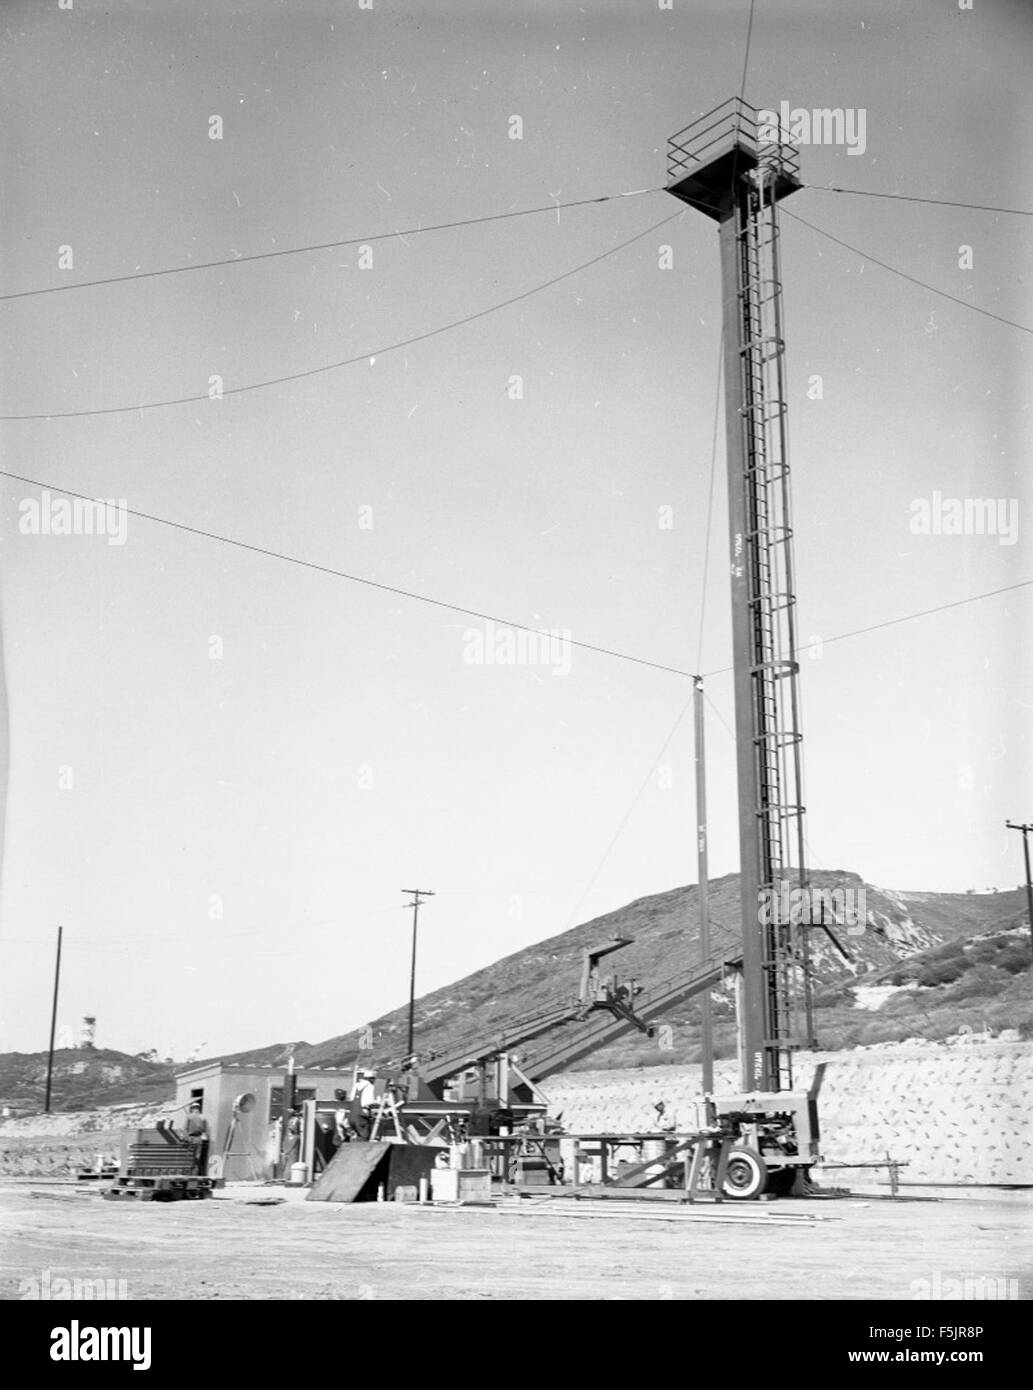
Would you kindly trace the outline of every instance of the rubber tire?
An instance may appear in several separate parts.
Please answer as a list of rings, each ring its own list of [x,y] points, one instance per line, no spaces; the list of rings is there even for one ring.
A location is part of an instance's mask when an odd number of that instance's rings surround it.
[[[734,1147],[729,1152],[726,1172],[722,1192],[727,1199],[741,1201],[756,1200],[766,1188],[768,1176],[767,1166],[760,1154],[753,1149],[745,1147]]]

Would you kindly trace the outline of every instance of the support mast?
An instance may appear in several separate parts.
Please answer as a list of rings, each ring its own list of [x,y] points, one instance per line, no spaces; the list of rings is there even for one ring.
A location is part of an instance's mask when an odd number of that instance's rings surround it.
[[[739,99],[731,99],[669,140],[669,192],[719,223],[725,356],[726,438],[741,881],[743,972],[741,996],[742,1086],[748,1092],[792,1089],[792,1051],[811,1042],[795,1026],[800,993],[809,990],[803,925],[790,916],[788,887],[805,885],[801,749],[778,212],[777,202],[800,187],[797,151],[758,126],[758,111]]]

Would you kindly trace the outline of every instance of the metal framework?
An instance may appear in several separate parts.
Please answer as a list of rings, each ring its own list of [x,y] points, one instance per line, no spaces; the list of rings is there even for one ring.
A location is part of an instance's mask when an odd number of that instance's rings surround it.
[[[718,924],[706,958],[636,997],[635,1012],[644,1021],[659,1020],[672,1009],[695,996],[718,987],[741,967],[742,949],[738,934]],[[522,1064],[528,1075],[538,1082],[569,1067],[575,1062],[621,1037],[628,1030],[628,1024],[618,1019],[601,1016],[588,1020],[579,1027],[543,1040],[542,1044],[529,1049]]]
[[[693,1204],[699,1201],[721,1203],[729,1193],[727,1183],[734,1136],[730,1131],[714,1126],[704,1130],[660,1136],[663,1152],[644,1157],[646,1144],[656,1145],[658,1136],[647,1133],[615,1136],[611,1134],[578,1135],[571,1137],[573,1170],[571,1184],[574,1195],[645,1196]],[[582,1157],[593,1158],[599,1163],[599,1182],[584,1186],[580,1181],[579,1167]],[[638,1151],[635,1163],[621,1164],[616,1156],[630,1148]]]
[[[444,1053],[407,1058],[403,1069],[407,1075],[407,1115],[420,1101],[443,1101],[446,1089],[456,1078],[460,1079],[459,1094],[467,1100],[467,1074],[475,1073],[469,1100],[484,1102],[490,1098],[521,1104],[526,1110],[545,1111],[538,1103],[534,1080],[517,1066],[510,1052],[565,1025],[583,1024],[602,1017],[620,1032],[630,1028],[649,1034],[649,1025],[639,1012],[637,1000],[644,992],[634,979],[624,982],[603,971],[602,962],[613,953],[632,943],[629,938],[615,938],[594,947],[583,949],[579,992],[548,1002],[532,1014],[510,1019],[490,1032],[457,1038]]]
[[[742,905],[742,1083],[745,1091],[792,1090],[792,1053],[811,1041],[807,925],[789,910],[793,898],[781,891],[783,883],[805,886],[800,714],[798,676],[778,202],[800,186],[797,152],[761,126],[756,109],[733,98],[669,140],[669,192],[718,222],[721,249],[726,393],[726,424]]]

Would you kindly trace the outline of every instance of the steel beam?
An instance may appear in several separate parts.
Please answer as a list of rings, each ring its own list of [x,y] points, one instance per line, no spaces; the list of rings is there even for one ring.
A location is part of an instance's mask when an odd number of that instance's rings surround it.
[[[739,825],[743,981],[741,993],[742,1090],[772,1090],[764,1063],[766,1027],[764,945],[760,926],[761,850],[760,824],[757,814],[760,792],[754,735],[755,729],[750,558],[751,554],[745,416],[747,397],[742,350],[742,290],[737,225],[747,189],[741,185],[728,215],[719,225],[722,284],[730,588],[731,592],[735,734],[737,754],[737,798]]]

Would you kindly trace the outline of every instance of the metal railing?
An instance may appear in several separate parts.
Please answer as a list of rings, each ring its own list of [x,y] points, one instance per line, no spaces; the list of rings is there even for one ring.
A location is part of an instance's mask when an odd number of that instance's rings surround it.
[[[750,104],[733,96],[668,139],[668,180],[673,184],[689,176],[720,153],[719,147],[725,142],[730,148],[737,143],[748,150],[758,162],[768,164],[786,177],[798,180],[800,171],[799,154],[794,145],[779,137],[784,133],[777,127],[760,120],[760,112]]]

